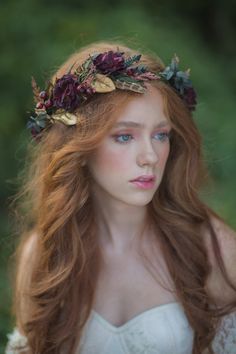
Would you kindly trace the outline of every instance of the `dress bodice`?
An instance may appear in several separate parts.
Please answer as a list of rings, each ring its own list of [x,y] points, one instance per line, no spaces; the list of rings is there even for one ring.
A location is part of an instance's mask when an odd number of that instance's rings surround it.
[[[179,303],[175,302],[152,308],[136,316],[124,324],[118,327],[112,325],[96,312],[93,310],[84,329],[84,330],[78,354],[145,354],[168,354],[172,353],[179,354],[192,354],[193,332],[188,322],[182,307]]]
[[[176,354],[192,354],[193,340],[193,331],[189,324],[183,308],[179,302],[174,302],[152,308],[137,315],[123,325],[117,327],[111,324],[96,312],[93,309],[83,330],[81,341],[76,354]],[[212,344],[213,349],[215,354],[236,354],[236,311],[223,317],[215,337]],[[20,333],[16,327],[11,334],[8,334],[8,341],[5,354],[21,354],[27,346],[27,338]]]

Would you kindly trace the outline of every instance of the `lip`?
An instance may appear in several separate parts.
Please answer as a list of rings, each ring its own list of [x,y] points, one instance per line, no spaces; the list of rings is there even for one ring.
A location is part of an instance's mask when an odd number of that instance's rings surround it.
[[[153,175],[144,175],[140,176],[135,179],[130,181],[132,183],[137,187],[141,189],[152,189],[154,187],[155,183],[155,176]]]
[[[152,189],[154,187],[155,183],[154,178],[153,180],[145,181],[140,181],[136,180],[130,182],[139,188],[142,189]]]
[[[131,182],[137,182],[135,181],[144,182],[148,182],[153,181],[154,183],[155,179],[155,176],[153,175],[142,175],[130,181]]]

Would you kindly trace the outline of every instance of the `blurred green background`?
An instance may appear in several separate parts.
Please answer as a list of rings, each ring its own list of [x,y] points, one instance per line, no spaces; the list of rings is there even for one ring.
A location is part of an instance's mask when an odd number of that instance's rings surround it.
[[[235,212],[236,206],[235,180],[236,170],[236,141],[235,137],[236,121],[235,113],[236,77],[235,63],[236,55],[235,39],[236,35],[236,5],[234,0],[217,1],[211,0],[184,0],[178,1],[171,0],[147,1],[69,0],[10,0],[0,3],[0,32],[1,44],[0,67],[0,134],[0,155],[1,163],[0,186],[1,209],[0,222],[0,353],[4,353],[6,335],[12,328],[14,322],[10,314],[11,292],[8,269],[10,255],[13,251],[15,241],[12,232],[12,221],[8,211],[9,198],[17,191],[15,179],[23,166],[26,143],[30,136],[26,129],[27,111],[33,107],[31,84],[31,75],[35,77],[42,89],[46,80],[69,55],[80,47],[92,41],[107,39],[116,39],[136,48],[146,49],[157,53],[167,65],[175,52],[181,58],[180,68],[185,69],[191,67],[191,77],[198,93],[198,108],[195,114],[195,120],[202,134],[205,155],[214,183],[211,187],[204,191],[203,196],[209,205],[224,218],[232,227],[236,228]]]

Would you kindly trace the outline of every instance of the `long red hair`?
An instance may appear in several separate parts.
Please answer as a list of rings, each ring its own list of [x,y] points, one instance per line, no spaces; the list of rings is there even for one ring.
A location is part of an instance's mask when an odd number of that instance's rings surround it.
[[[68,127],[57,121],[48,131],[42,132],[42,138],[39,144],[29,143],[22,186],[13,203],[21,216],[20,240],[16,254],[16,272],[14,306],[17,324],[28,338],[30,353],[47,354],[59,353],[62,348],[66,348],[67,352],[73,354],[78,346],[84,326],[92,308],[101,259],[96,233],[95,212],[90,193],[91,176],[84,162],[110,130],[122,108],[131,100],[141,94],[128,91],[116,90],[109,93],[96,95],[77,110],[79,124]],[[210,215],[215,214],[199,197],[200,188],[206,183],[209,177],[201,151],[201,137],[191,114],[182,101],[172,88],[159,80],[150,82],[159,90],[164,100],[165,113],[171,123],[173,129],[170,142],[170,152],[163,177],[160,185],[148,207],[150,219],[154,226],[168,268],[174,282],[177,296],[184,307],[188,320],[194,331],[194,343],[193,354],[198,354],[208,347],[214,336],[220,316],[230,311],[236,304],[220,309],[213,309],[214,302],[206,292],[205,286],[210,270],[209,262],[203,240],[203,226],[210,231],[214,251],[222,272],[230,284],[220,253],[215,232],[210,223]],[[119,49],[128,56],[138,53],[120,43],[96,42],[81,49],[70,57],[55,73],[52,79],[59,78],[68,71],[72,64],[80,64],[92,53]],[[25,247],[34,234],[34,252],[30,261],[30,275],[25,282],[19,272],[19,267]],[[164,70],[164,64],[156,55],[142,54],[141,63],[148,66],[151,71]]]

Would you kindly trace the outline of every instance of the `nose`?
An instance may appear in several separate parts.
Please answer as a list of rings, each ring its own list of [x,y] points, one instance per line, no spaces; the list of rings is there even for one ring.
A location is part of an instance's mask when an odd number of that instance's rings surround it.
[[[158,161],[159,160],[157,151],[155,151],[149,139],[141,144],[140,149],[137,156],[137,161],[138,165],[142,166],[145,165],[155,165]]]

